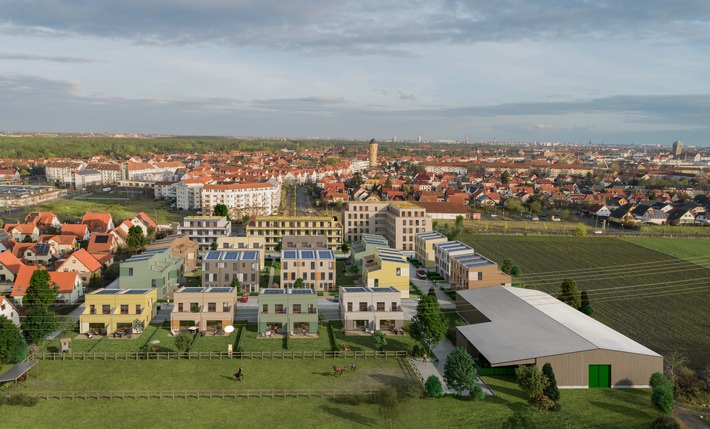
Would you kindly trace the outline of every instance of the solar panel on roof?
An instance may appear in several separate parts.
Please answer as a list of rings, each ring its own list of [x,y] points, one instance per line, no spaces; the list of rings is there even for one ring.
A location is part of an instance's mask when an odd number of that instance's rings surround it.
[[[334,258],[334,256],[332,252],[330,251],[318,251],[318,254],[319,258],[324,259],[330,259]]]
[[[131,289],[125,291],[124,294],[131,295],[145,294],[149,292],[151,290],[143,289]]]
[[[345,287],[340,289],[343,290],[347,292],[366,292],[366,289],[363,287]]]
[[[297,252],[292,250],[288,250],[283,252],[284,256],[284,258],[291,259],[295,259],[296,257]]]
[[[233,288],[229,287],[212,287],[214,288],[210,288],[208,292],[217,293],[227,293],[232,292]]]
[[[204,291],[205,288],[197,287],[184,287],[180,292],[192,293],[196,293]]]
[[[304,259],[314,259],[315,257],[315,252],[313,251],[308,250],[306,251],[301,251],[301,257]]]
[[[220,252],[212,251],[210,252],[208,252],[206,256],[203,258],[206,260],[217,260],[220,258],[221,254]]]
[[[49,244],[43,243],[39,243],[35,245],[35,247],[39,253],[45,253],[49,252],[50,246]]]
[[[242,253],[242,260],[256,260],[258,255],[258,252],[254,251],[245,251],[243,252]]]
[[[0,241],[6,241],[11,239],[10,235],[8,235],[6,231],[0,229]]]
[[[286,290],[282,289],[265,289],[261,292],[264,294],[284,294]]]
[[[108,243],[109,236],[107,235],[99,235],[95,236],[95,243],[99,244],[103,244]]]
[[[116,294],[120,292],[122,290],[118,289],[104,289],[96,292],[94,293],[103,295],[106,294],[106,295],[111,294]]]
[[[311,289],[291,289],[291,293],[294,294],[312,294],[315,292]]]
[[[370,289],[374,292],[398,292],[398,290],[392,287],[374,287]]]
[[[229,251],[224,253],[224,260],[236,260],[239,258],[240,252],[234,251]]]

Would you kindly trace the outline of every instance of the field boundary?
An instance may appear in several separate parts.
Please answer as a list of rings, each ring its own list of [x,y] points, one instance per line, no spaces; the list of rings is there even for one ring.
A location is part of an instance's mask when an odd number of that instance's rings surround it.
[[[305,389],[291,390],[274,389],[242,390],[102,390],[80,391],[16,391],[4,392],[3,396],[10,397],[18,394],[47,400],[53,399],[57,400],[94,399],[98,400],[105,399],[111,400],[118,399],[213,399],[240,398],[321,398],[344,397],[359,395],[374,397],[378,390],[370,387],[370,389],[350,390]]]
[[[188,360],[255,359],[317,359],[340,358],[370,358],[395,359],[408,357],[408,351],[326,351],[321,351],[241,352],[186,352],[104,352],[61,353],[47,352],[36,353],[28,359],[33,359],[45,361],[57,361],[114,360],[173,360],[177,359]]]

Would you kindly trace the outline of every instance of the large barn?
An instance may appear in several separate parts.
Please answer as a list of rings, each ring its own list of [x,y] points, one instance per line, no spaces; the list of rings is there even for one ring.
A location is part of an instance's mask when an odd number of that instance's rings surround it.
[[[457,346],[466,348],[484,367],[512,367],[520,365],[535,365],[541,368],[548,361],[552,366],[559,386],[571,388],[614,387],[648,387],[649,378],[654,372],[663,370],[663,357],[657,353],[547,294],[539,291],[514,287],[497,286],[485,288],[459,291],[456,298],[457,311],[470,325],[458,327]]]

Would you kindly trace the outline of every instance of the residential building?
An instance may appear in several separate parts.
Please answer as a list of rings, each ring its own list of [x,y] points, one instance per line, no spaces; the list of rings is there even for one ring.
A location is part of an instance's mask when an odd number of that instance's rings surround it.
[[[38,240],[40,233],[39,229],[32,223],[26,224],[6,224],[3,229],[17,242],[21,242],[27,239],[31,240],[32,242],[36,242]]]
[[[18,327],[20,327],[20,322],[19,313],[14,305],[8,298],[4,296],[0,296],[0,317],[5,317]]]
[[[85,213],[82,219],[81,223],[87,225],[91,233],[105,233],[115,228],[115,223],[114,225],[113,219],[110,213]]]
[[[312,250],[327,250],[329,249],[327,236],[321,235],[304,235],[300,236],[290,235],[284,235],[281,242],[283,250],[297,250],[301,249]]]
[[[265,258],[265,237],[255,236],[230,236],[226,237],[218,237],[217,242],[217,250],[224,250],[229,249],[236,250],[253,250],[258,251],[260,266],[264,268]]]
[[[63,184],[71,180],[72,171],[80,170],[87,166],[85,163],[80,161],[71,161],[61,160],[59,161],[54,161],[45,165],[45,172],[46,178],[48,182],[53,182],[57,181]]]
[[[52,228],[58,230],[61,228],[62,224],[57,216],[53,212],[49,211],[50,212],[32,212],[28,214],[25,218],[25,223],[30,224],[34,224],[41,231],[45,232]]]
[[[147,250],[166,247],[170,247],[174,256],[182,258],[184,262],[184,273],[193,273],[197,267],[197,263],[199,247],[197,242],[190,240],[188,234],[174,234],[172,235],[168,235],[161,239],[154,241],[146,247]]]
[[[444,243],[448,241],[447,237],[440,233],[435,231],[420,233],[415,235],[415,257],[423,268],[434,268],[436,265],[434,244]]]
[[[351,201],[344,204],[343,215],[344,240],[351,242],[358,241],[363,233],[383,235],[388,241],[390,247],[407,251],[414,251],[414,237],[417,233],[431,231],[431,217],[427,215],[426,209],[407,201],[371,202],[359,202]]]
[[[541,369],[545,363],[550,363],[554,369],[558,386],[571,388],[648,387],[648,381],[653,373],[663,371],[663,357],[649,349],[553,297],[543,292],[524,288],[498,286],[457,292],[456,311],[469,325],[457,327],[457,346],[464,348],[477,359],[480,367],[514,368],[520,365],[534,365]]]
[[[248,182],[246,183],[218,184],[205,184],[202,190],[202,209],[204,213],[213,213],[216,205],[221,204],[225,205],[228,209],[231,218],[239,218],[245,215],[256,216],[269,216],[278,214],[278,209],[280,202],[281,187],[268,182]]]
[[[55,285],[58,291],[56,302],[72,304],[76,302],[80,297],[84,295],[84,288],[80,277],[77,273],[49,271],[50,279],[50,284]],[[24,296],[29,287],[32,276],[36,270],[45,268],[39,268],[35,266],[22,266],[18,272],[13,287],[12,296],[15,302],[21,305]]]
[[[459,216],[463,216],[464,219],[467,219],[469,215],[469,211],[467,205],[462,202],[423,202],[419,201],[413,204],[415,204],[425,209],[428,216],[429,216],[433,219],[454,220]],[[468,198],[467,193],[465,198]]]
[[[399,250],[385,247],[377,247],[373,256],[363,258],[362,271],[362,281],[363,285],[373,288],[382,287],[393,287],[401,292],[401,298],[409,298],[409,264],[404,256]]]
[[[68,190],[64,189],[58,189],[53,186],[19,185],[0,185],[0,207],[7,208],[15,208],[31,206],[66,196]]]
[[[62,234],[60,235],[55,235],[48,238],[45,236],[40,236],[40,242],[43,242],[49,244],[53,250],[53,254],[62,255],[73,252],[79,245],[75,236],[66,234]]]
[[[201,176],[203,177],[185,179],[176,184],[175,191],[177,208],[183,210],[202,210],[202,190],[204,185],[211,182],[213,180],[208,176]]]
[[[123,289],[144,289],[149,288],[157,290],[157,295],[159,299],[169,298],[182,277],[184,260],[180,257],[174,256],[170,247],[166,247],[147,250],[140,254],[134,255],[120,264],[119,287]]]
[[[435,262],[436,272],[442,277],[447,280],[450,278],[450,271],[451,257],[457,255],[474,255],[475,253],[473,248],[459,241],[448,241],[446,242],[434,244],[435,254]]]
[[[271,332],[279,334],[318,333],[318,312],[317,308],[318,300],[316,292],[312,289],[298,289],[264,288],[259,295],[258,332],[262,335],[267,332]]]
[[[78,241],[87,241],[90,239],[91,235],[90,231],[87,225],[83,224],[73,224],[65,223],[61,225],[61,235],[71,235],[75,236]]]
[[[360,235],[359,240],[352,243],[352,257],[353,263],[361,264],[362,259],[367,256],[374,255],[376,247],[388,247],[388,240],[381,235],[364,233]]]
[[[0,253],[0,282],[9,282],[14,283],[16,277],[21,267],[26,265],[19,259],[10,251],[4,251]]]
[[[450,276],[449,281],[451,290],[461,290],[495,286],[511,286],[512,282],[512,277],[500,271],[496,263],[478,254],[466,253],[465,254],[451,255],[449,268]]]
[[[120,331],[138,334],[149,324],[155,314],[155,310],[158,298],[156,289],[100,289],[86,295],[84,312],[80,316],[80,332],[85,333],[93,332],[108,335]],[[139,322],[134,325],[135,320]]]
[[[202,265],[203,277],[202,286],[209,287],[224,287],[231,286],[233,280],[237,278],[241,284],[242,291],[247,292],[258,292],[260,279],[261,266],[259,260],[258,252],[254,250],[234,251],[236,250],[220,250],[218,251],[210,251],[205,254],[202,260]]]
[[[68,256],[66,260],[57,268],[57,271],[62,272],[75,272],[79,274],[84,285],[88,285],[92,276],[101,276],[101,263],[85,249],[80,249]]]
[[[273,252],[284,236],[308,236],[312,235],[323,236],[327,239],[328,248],[334,251],[338,250],[342,243],[342,224],[337,219],[326,216],[307,216],[285,217],[273,216],[269,217],[263,216],[252,217],[246,229],[248,237],[261,236],[265,237],[266,252]]]
[[[84,190],[88,188],[99,188],[103,185],[103,181],[102,174],[98,170],[94,170],[85,169],[72,172],[72,183],[77,190]]]
[[[154,195],[156,199],[162,199],[174,201],[177,199],[176,191],[179,181],[156,181],[154,188]]]
[[[115,232],[110,232],[108,233],[97,233],[91,234],[87,249],[92,254],[100,253],[109,254],[115,254],[119,247],[118,237]]]
[[[212,216],[186,216],[183,221],[183,225],[178,226],[178,234],[186,233],[192,241],[197,242],[200,250],[206,250],[210,249],[213,243],[217,243],[217,238],[231,235],[231,223],[226,217]]]
[[[288,288],[294,287],[296,279],[303,279],[305,287],[313,289],[317,291],[331,291],[336,290],[336,270],[335,256],[332,250],[281,250],[281,256],[280,281],[281,287]]]
[[[173,297],[173,308],[170,316],[171,328],[174,331],[184,330],[194,326],[201,332],[208,332],[216,335],[224,333],[224,328],[233,324],[237,309],[237,289],[232,287],[182,287],[175,291]]]
[[[341,287],[339,295],[339,306],[341,318],[345,332],[366,330],[373,331],[377,330],[386,331],[403,328],[405,316],[401,306],[401,292],[393,287],[380,287],[376,288],[362,287]]]

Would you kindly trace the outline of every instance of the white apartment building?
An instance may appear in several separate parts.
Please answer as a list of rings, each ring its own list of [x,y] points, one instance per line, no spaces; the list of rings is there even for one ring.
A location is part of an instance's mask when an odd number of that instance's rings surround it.
[[[58,181],[61,183],[67,183],[66,177],[70,182],[73,178],[72,171],[85,169],[86,165],[84,162],[72,161],[54,161],[47,164],[45,168],[45,174],[48,182]]]
[[[278,214],[278,209],[280,201],[280,186],[276,186],[269,182],[255,182],[251,183],[215,184],[205,184],[202,190],[202,209],[204,213],[213,213],[215,205],[222,204],[228,207],[230,217],[237,218],[247,215],[269,216]]]
[[[362,287],[340,287],[340,313],[345,331],[379,330],[386,331],[403,328],[405,316],[401,306],[401,296],[400,291],[392,287],[380,287],[376,288]]]
[[[200,177],[198,178],[186,179],[179,182],[175,187],[176,205],[178,209],[189,210],[198,210],[202,208],[202,192],[204,185],[212,180],[208,177]]]
[[[231,233],[231,223],[226,217],[212,216],[186,216],[183,221],[183,225],[178,226],[178,234],[187,233],[190,240],[197,242],[201,251],[210,249],[213,243],[217,243],[218,237],[229,236]]]
[[[449,259],[453,256],[469,254],[475,255],[475,252],[473,248],[459,241],[449,241],[447,242],[434,244],[435,254],[436,272],[441,276],[448,280],[451,273],[450,269],[451,259]]]

